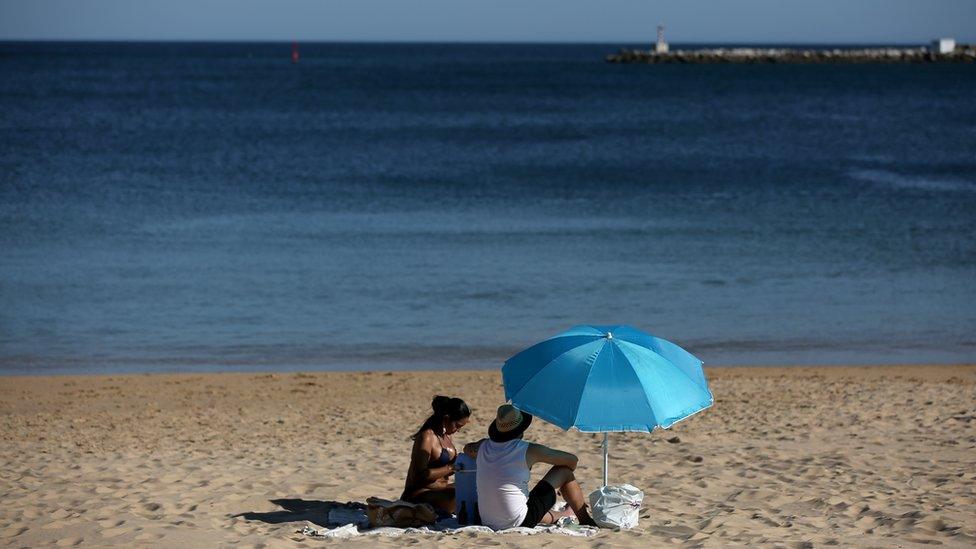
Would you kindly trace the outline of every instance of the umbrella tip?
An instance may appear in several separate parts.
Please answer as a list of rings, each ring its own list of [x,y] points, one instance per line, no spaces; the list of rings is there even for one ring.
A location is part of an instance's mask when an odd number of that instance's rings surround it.
[[[613,333],[608,331],[605,336],[605,338],[609,340],[612,339],[613,339]]]

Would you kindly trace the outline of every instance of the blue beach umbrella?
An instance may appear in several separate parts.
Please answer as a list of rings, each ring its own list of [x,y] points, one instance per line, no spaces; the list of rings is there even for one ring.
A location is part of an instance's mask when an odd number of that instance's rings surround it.
[[[606,485],[609,447],[607,432],[651,432],[657,427],[666,428],[712,405],[713,399],[703,372],[701,361],[675,344],[625,325],[611,326],[580,325],[528,348],[508,359],[502,369],[506,398],[519,408],[566,430],[575,427],[578,431],[604,433],[604,485]]]

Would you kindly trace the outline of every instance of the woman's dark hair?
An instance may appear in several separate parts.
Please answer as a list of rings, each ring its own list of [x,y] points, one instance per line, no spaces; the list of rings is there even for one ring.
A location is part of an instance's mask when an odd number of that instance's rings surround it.
[[[411,438],[415,440],[419,437],[424,430],[430,429],[439,436],[443,436],[443,417],[446,416],[452,421],[457,421],[461,419],[469,417],[471,413],[466,403],[461,398],[454,398],[438,395],[433,398],[431,405],[433,412]]]

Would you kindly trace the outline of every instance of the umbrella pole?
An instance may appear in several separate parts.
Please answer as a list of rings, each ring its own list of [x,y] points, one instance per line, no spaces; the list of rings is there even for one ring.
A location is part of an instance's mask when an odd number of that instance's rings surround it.
[[[603,444],[602,442],[603,450],[603,486],[606,487],[608,483],[608,460],[609,444],[608,433],[604,433]]]

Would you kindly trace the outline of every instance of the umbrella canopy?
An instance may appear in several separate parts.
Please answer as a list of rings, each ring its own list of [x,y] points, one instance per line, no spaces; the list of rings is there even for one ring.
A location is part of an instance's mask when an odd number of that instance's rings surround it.
[[[702,369],[702,362],[676,345],[626,325],[610,326],[579,325],[526,349],[507,360],[502,370],[506,398],[521,409],[567,430],[574,427],[583,432],[651,432],[657,427],[667,428],[675,423],[712,405],[713,399]],[[605,437],[604,447],[605,461],[608,448]]]

